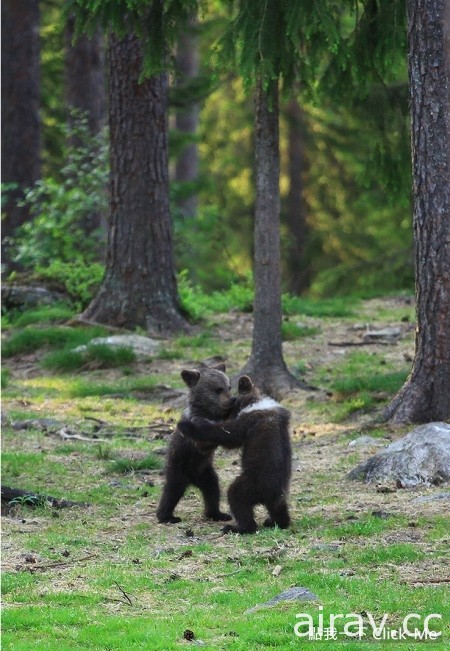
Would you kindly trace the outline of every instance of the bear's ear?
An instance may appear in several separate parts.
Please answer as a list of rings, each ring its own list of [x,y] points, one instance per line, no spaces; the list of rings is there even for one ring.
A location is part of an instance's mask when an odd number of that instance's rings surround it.
[[[248,376],[244,375],[239,378],[238,385],[238,392],[239,394],[252,392],[251,391],[253,390],[253,385],[251,380]]]
[[[191,388],[195,386],[197,383],[200,377],[200,373],[199,371],[191,370],[187,370],[183,369],[181,372],[181,376],[187,386]]]
[[[209,367],[209,368],[220,371],[225,373],[226,369],[226,367],[225,363],[219,363]]]

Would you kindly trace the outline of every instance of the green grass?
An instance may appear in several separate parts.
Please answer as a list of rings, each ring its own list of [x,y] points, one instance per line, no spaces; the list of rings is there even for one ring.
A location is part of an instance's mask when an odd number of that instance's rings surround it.
[[[126,474],[134,472],[138,472],[144,470],[153,470],[161,468],[162,464],[158,458],[152,454],[149,454],[142,458],[122,458],[114,460],[109,466],[108,471],[111,473]]]
[[[71,350],[67,350],[57,351],[46,356],[42,361],[43,368],[55,371],[69,372],[86,368],[112,368],[125,366],[136,361],[136,355],[132,349],[124,347],[117,348],[106,345],[95,344],[87,345],[86,351],[78,352]]]
[[[102,328],[97,327],[80,329],[61,326],[55,326],[44,328],[29,326],[10,335],[5,342],[2,349],[4,358],[8,358],[20,354],[34,352],[44,347],[55,348],[60,348],[69,346],[74,348],[79,345],[88,343],[92,338],[104,335],[107,332]]]
[[[61,323],[68,320],[74,316],[74,310],[68,306],[63,304],[53,304],[55,305],[44,306],[39,308],[31,309],[18,314],[13,320],[11,324],[15,327],[23,327],[34,324],[57,323]]]
[[[299,338],[306,337],[311,337],[320,332],[320,329],[315,327],[300,326],[294,322],[288,321],[283,321],[281,329],[282,337],[283,341],[290,341],[295,340]]]
[[[152,376],[150,377],[145,377],[127,378],[113,382],[91,381],[83,378],[75,381],[67,388],[68,395],[73,398],[83,398],[91,396],[98,396],[119,395],[127,397],[133,392],[152,392],[160,380],[158,377]]]
[[[344,480],[347,470],[364,456],[364,451],[348,449],[348,441],[364,432],[361,423],[319,436],[294,439],[295,471],[290,497],[293,524],[287,531],[262,529],[253,536],[221,536],[219,523],[205,522],[200,491],[190,486],[176,510],[183,522],[175,525],[158,525],[155,514],[162,487],[161,467],[164,458],[155,452],[167,445],[167,436],[183,409],[163,402],[154,387],[159,384],[181,387],[180,368],[211,355],[213,350],[229,358],[232,373],[241,367],[250,348],[250,337],[240,343],[221,338],[219,316],[216,327],[210,324],[198,335],[169,340],[151,366],[151,377],[138,362],[114,370],[74,368],[73,377],[57,368],[46,374],[36,363],[28,376],[20,359],[7,362],[14,377],[3,390],[4,408],[11,420],[53,417],[83,433],[94,434],[98,419],[114,425],[113,431],[98,435],[103,441],[62,441],[57,432],[48,434],[37,430],[17,431],[5,426],[3,433],[3,482],[12,486],[90,504],[70,509],[32,508],[18,501],[11,515],[4,517],[2,648],[9,651],[173,651],[198,646],[208,651],[284,651],[290,649],[364,651],[379,649],[414,651],[424,646],[415,642],[379,642],[341,637],[336,641],[305,641],[295,637],[296,613],[309,613],[317,625],[320,605],[325,619],[331,613],[371,613],[378,619],[387,612],[393,628],[408,613],[446,613],[450,610],[447,584],[425,584],[417,580],[442,575],[448,544],[449,519],[445,512],[410,506],[416,493],[377,494],[375,487]],[[313,362],[307,354],[310,342],[295,331],[288,347],[291,368],[334,393],[334,398],[316,402],[290,397],[294,428],[311,430],[350,415],[354,409],[370,409],[379,404],[377,394],[394,392],[405,370],[402,362],[364,349]],[[283,298],[285,312],[314,317],[314,326],[324,331],[329,319],[357,317],[360,304],[352,300],[309,301]],[[245,285],[235,287],[224,297],[192,296],[226,312],[250,306],[252,294]],[[293,586],[305,586],[318,596],[319,602],[286,602],[248,614],[247,610]],[[58,333],[54,342],[47,329],[30,326],[8,332],[10,342],[18,333],[39,331],[33,346],[63,351],[78,344]],[[215,454],[224,494],[237,469],[238,452]],[[443,639],[429,647],[437,651],[448,649],[450,631],[448,619],[442,625]],[[187,628],[196,634],[193,643],[182,639]],[[167,431],[161,436],[152,424],[167,423]],[[26,554],[36,555],[37,563],[26,563]],[[370,435],[387,436],[381,427]],[[280,575],[273,576],[275,565],[281,565]],[[262,508],[256,515],[262,523]]]

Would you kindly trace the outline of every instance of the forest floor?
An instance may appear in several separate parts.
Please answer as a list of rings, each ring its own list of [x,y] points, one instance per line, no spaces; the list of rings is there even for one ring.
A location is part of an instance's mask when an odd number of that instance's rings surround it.
[[[378,420],[381,410],[406,378],[414,352],[414,307],[409,297],[395,296],[356,302],[344,316],[300,315],[285,317],[286,331],[292,333],[282,346],[288,367],[318,390],[292,392],[282,403],[291,411],[294,464],[290,501],[293,525],[288,531],[262,529],[253,536],[221,535],[219,523],[204,521],[199,493],[191,488],[175,510],[183,521],[176,525],[159,525],[154,517],[163,481],[162,467],[167,440],[185,404],[186,396],[179,370],[222,357],[231,376],[237,377],[250,351],[252,314],[239,312],[210,315],[193,336],[163,341],[156,357],[115,369],[97,368],[95,363],[67,374],[43,369],[42,360],[49,351],[44,347],[5,358],[7,382],[3,392],[3,484],[88,504],[55,510],[47,503],[32,509],[19,499],[3,515],[3,648],[17,651],[82,649],[103,650],[148,649],[166,651],[194,644],[209,649],[286,649],[300,646],[354,649],[373,648],[373,633],[367,618],[371,615],[378,621],[388,614],[386,629],[399,629],[406,614],[419,613],[419,626],[430,612],[444,617],[430,622],[430,629],[440,633],[432,649],[450,648],[449,589],[450,575],[448,501],[433,499],[446,489],[440,486],[406,490],[393,485],[373,485],[349,481],[345,475],[360,462],[412,428],[391,428]],[[297,613],[310,613],[317,628],[320,614],[357,613],[364,619],[365,638],[353,639],[341,617],[335,637],[325,633],[314,641],[294,636]],[[246,612],[294,585],[310,589],[318,598],[312,602],[282,602],[273,607]],[[226,510],[226,488],[239,471],[239,452],[217,451],[216,458]],[[403,641],[379,641],[380,648],[421,649],[421,640],[408,637]],[[368,343],[366,333],[391,327],[387,338]],[[373,440],[362,446],[348,444],[365,434]],[[7,341],[18,329],[13,327],[3,334]],[[262,523],[263,509],[257,508],[257,520]]]

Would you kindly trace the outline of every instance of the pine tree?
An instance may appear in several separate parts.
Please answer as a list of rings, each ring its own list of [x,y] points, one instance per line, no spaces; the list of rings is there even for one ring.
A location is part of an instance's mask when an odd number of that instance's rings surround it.
[[[126,328],[143,327],[150,333],[167,333],[190,329],[179,303],[174,269],[172,225],[169,208],[168,143],[168,95],[167,62],[168,46],[176,37],[178,22],[186,19],[195,3],[181,0],[167,4],[160,0],[105,0],[93,2],[89,0],[74,0],[70,8],[78,17],[81,25],[91,33],[101,25],[111,31],[109,55],[109,101],[111,170],[106,273],[98,293],[82,315],[84,319]]]
[[[413,222],[416,253],[415,261],[416,279],[416,306],[417,320],[415,357],[411,373],[406,383],[385,411],[385,417],[395,423],[412,422],[447,421],[450,417],[450,330],[449,326],[450,304],[450,56],[450,2],[446,0],[408,0],[409,70],[410,97],[412,128],[413,193],[414,197]]]
[[[23,199],[24,191],[40,178],[41,168],[41,125],[39,113],[40,101],[39,21],[40,17],[38,0],[4,0],[1,7],[2,29],[2,94],[1,104],[2,124],[2,182],[7,187],[6,202],[2,206],[5,218],[2,224],[2,261],[7,269],[10,264],[8,250],[8,241],[15,233],[18,228],[29,219],[29,211],[27,207],[19,206],[18,202]]]
[[[287,0],[241,0],[237,4],[236,17],[223,43],[223,53],[233,52],[248,88],[253,88],[255,103],[255,178],[256,190],[254,236],[254,278],[255,286],[254,319],[251,355],[243,370],[267,393],[280,398],[295,386],[307,387],[289,372],[283,359],[281,329],[280,227],[279,222],[280,202],[279,179],[279,87],[282,82],[286,90],[290,88],[299,74],[306,73],[307,60],[302,54],[302,37],[311,40],[320,34],[330,41],[337,35],[337,28],[333,21],[334,2],[330,11],[325,2],[313,3],[294,3]]]

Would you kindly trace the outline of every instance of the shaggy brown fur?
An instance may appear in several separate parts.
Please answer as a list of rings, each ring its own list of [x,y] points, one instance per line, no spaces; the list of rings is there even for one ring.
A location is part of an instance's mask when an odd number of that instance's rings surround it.
[[[219,510],[220,494],[218,477],[212,465],[216,445],[212,444],[197,443],[183,435],[178,428],[172,436],[168,449],[163,492],[156,514],[160,523],[176,523],[182,520],[172,513],[190,484],[199,488],[203,495],[205,517],[217,521],[231,520],[231,516]],[[217,421],[225,419],[229,414],[234,402],[230,392],[230,380],[225,374],[225,365],[221,364],[214,367],[203,367],[198,370],[182,370],[181,375],[189,390],[189,408],[183,413],[183,419],[188,422],[193,418],[201,417]]]
[[[287,528],[290,522],[287,500],[291,471],[291,446],[289,432],[290,415],[288,411],[270,398],[263,397],[247,376],[242,376],[239,380],[238,396],[228,421],[220,423],[211,423],[203,419],[183,420],[177,425],[181,432],[195,440],[230,448],[242,447],[242,471],[238,478],[232,483],[228,491],[229,504],[237,526],[226,525],[223,532],[252,533],[256,531],[257,525],[254,516],[254,506],[261,503],[267,508],[269,516],[263,525]]]

